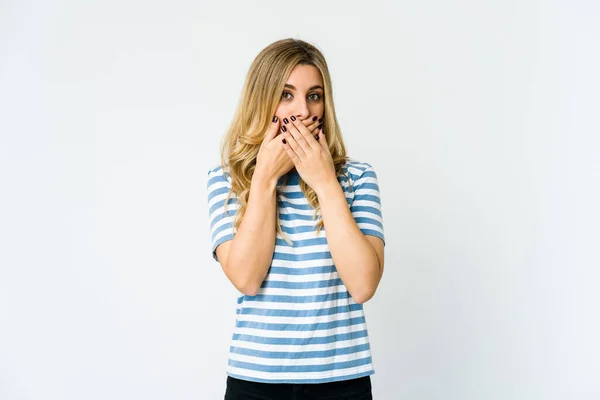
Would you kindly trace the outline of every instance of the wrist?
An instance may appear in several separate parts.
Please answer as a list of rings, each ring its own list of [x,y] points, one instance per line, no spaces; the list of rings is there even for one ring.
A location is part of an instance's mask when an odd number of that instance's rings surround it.
[[[278,179],[272,178],[274,177],[269,177],[265,176],[259,172],[255,171],[252,177],[251,184],[251,190],[255,188],[262,192],[270,193],[274,193],[277,185]]]
[[[316,193],[319,200],[320,201],[325,198],[328,198],[333,196],[337,193],[341,191],[341,187],[337,179],[332,179],[315,189],[315,193]]]

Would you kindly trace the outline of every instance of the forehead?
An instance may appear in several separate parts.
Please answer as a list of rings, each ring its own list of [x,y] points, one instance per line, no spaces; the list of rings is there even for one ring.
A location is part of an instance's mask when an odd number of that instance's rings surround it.
[[[319,71],[315,66],[311,65],[296,65],[285,83],[295,86],[299,90],[306,89],[315,85],[323,85],[322,77]]]

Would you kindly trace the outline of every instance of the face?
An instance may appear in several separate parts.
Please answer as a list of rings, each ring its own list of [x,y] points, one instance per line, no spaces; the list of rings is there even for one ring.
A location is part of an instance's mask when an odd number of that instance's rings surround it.
[[[292,71],[286,83],[275,114],[282,121],[284,117],[289,119],[292,115],[301,120],[314,117],[322,117],[324,110],[324,93],[322,77],[318,69],[311,65],[297,65]]]

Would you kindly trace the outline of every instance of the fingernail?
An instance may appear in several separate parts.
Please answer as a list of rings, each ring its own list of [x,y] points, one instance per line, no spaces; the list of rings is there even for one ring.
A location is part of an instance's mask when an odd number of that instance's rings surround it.
[[[284,118],[283,121],[286,125],[287,124],[289,123],[289,120],[286,118]]]
[[[323,119],[322,117],[318,119],[319,123],[321,123]]]
[[[278,118],[279,117],[275,116],[274,115],[273,122],[277,122],[278,120]]]
[[[282,126],[281,129],[284,133],[285,132],[287,131],[287,128],[284,126]]]
[[[296,119],[296,117],[294,116],[292,116],[290,117],[292,121],[295,121]]]
[[[282,143],[285,144],[287,143],[285,138],[284,140],[283,138]]]
[[[316,119],[319,117],[315,116],[312,118],[312,121],[318,120]]]
[[[318,129],[321,129],[322,128],[322,124],[323,123],[319,124]]]
[[[319,136],[319,135],[318,134],[314,136],[317,141]]]

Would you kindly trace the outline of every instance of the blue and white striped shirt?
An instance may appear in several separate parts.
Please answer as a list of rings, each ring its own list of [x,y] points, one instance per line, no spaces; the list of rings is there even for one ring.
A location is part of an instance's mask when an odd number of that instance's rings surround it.
[[[299,174],[294,170],[288,173],[288,181],[284,186],[280,178],[277,188],[277,202],[282,230],[294,244],[290,246],[278,233],[271,266],[256,296],[248,296],[240,292],[237,301],[235,326],[230,346],[227,374],[238,379],[271,383],[319,383],[359,378],[374,373],[366,322],[362,304],[357,304],[349,294],[339,276],[328,249],[325,227],[316,235],[316,225],[321,215],[312,220],[314,211],[299,188]],[[345,165],[343,171],[349,178],[338,176],[352,214],[360,230],[365,234],[384,238],[382,214],[377,175],[370,164],[350,159]],[[218,261],[216,251],[218,245],[233,238],[235,234],[233,223],[238,206],[236,193],[232,194],[225,214],[224,203],[231,185],[231,178],[219,165],[209,170],[207,183],[213,258]]]

